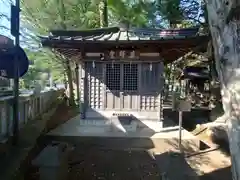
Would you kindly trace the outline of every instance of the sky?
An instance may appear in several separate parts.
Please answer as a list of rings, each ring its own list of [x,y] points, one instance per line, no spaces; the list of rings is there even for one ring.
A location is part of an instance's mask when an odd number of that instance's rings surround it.
[[[6,0],[0,0],[0,14],[4,14],[8,16],[9,18],[10,16],[10,4],[6,2],[8,1]],[[1,18],[0,21],[0,25],[2,26],[6,26],[4,27],[10,28],[10,22],[5,18]],[[3,35],[7,36],[12,38],[9,30],[1,29],[0,30],[0,34]]]
[[[6,16],[10,17],[11,10],[10,9],[11,4],[10,3],[9,4],[10,0],[0,0],[0,15],[3,14],[8,15]],[[10,29],[10,22],[5,18],[0,18],[0,26],[4,26]],[[2,29],[0,27],[0,34],[3,35],[7,36],[11,38],[14,38],[11,35],[10,30]],[[159,18],[159,16],[157,20],[161,20]]]

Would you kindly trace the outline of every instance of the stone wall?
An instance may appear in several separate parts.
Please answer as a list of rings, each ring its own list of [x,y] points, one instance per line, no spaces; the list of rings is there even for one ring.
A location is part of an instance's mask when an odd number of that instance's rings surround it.
[[[39,95],[29,94],[21,94],[19,98],[19,128],[21,128],[27,123],[30,121],[40,117],[40,115],[47,111],[48,111],[51,106],[63,92],[62,88],[61,90],[42,91]],[[0,141],[2,141],[6,139],[13,134],[13,96],[6,96],[0,98]]]

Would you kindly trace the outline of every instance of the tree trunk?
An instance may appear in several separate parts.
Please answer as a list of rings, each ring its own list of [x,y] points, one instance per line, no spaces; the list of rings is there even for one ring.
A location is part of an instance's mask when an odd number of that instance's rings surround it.
[[[64,86],[66,90],[68,88],[67,81],[67,74],[68,73],[64,72]]]
[[[210,88],[210,101],[209,106],[211,109],[210,117],[210,121],[215,123],[216,122],[222,122],[222,116],[224,112],[222,107],[221,94],[218,77],[217,76],[218,72],[217,74],[215,63],[215,60],[213,56],[213,52],[212,43],[211,40],[208,45],[208,57],[210,61],[209,67],[210,65],[210,70],[211,80],[209,84]]]
[[[107,4],[107,0],[100,0],[99,4],[99,8],[100,22],[100,27],[108,27],[108,15]]]
[[[221,83],[221,88],[222,100],[224,112],[223,118],[227,126],[229,143],[232,161],[232,176],[234,180],[240,180],[240,78],[239,80],[240,72],[240,44],[239,46],[240,38],[240,21],[239,17],[240,1],[232,0],[206,0],[207,6],[209,24],[213,43],[215,60],[216,64],[216,68],[218,72],[218,76]]]
[[[74,97],[73,80],[71,68],[70,63],[68,58],[65,63],[66,63],[66,73],[68,81],[69,89],[69,104],[72,106],[76,105],[75,104]],[[60,25],[61,23],[61,27],[63,30],[67,30],[66,21],[66,9],[64,3],[64,1],[62,0],[60,2],[59,0],[60,5],[59,7],[60,11],[59,15],[61,19]]]
[[[66,72],[68,81],[69,89],[69,102],[71,106],[74,106],[75,104],[74,97],[73,86],[73,82],[72,73],[69,61],[68,59],[66,62]]]

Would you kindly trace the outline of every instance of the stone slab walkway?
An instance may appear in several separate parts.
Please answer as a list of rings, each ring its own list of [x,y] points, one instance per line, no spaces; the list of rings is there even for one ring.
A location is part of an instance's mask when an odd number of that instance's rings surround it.
[[[55,112],[56,108],[51,109],[48,113],[44,114],[42,118],[38,120],[31,121],[22,128],[19,133],[19,140],[18,145],[14,146],[10,145],[9,144],[6,150],[6,153],[1,153],[0,156],[1,161],[0,162],[0,179],[3,180],[7,180],[14,179],[14,177],[18,174],[18,170],[20,170],[21,165],[25,159],[29,156],[31,156],[32,151],[35,146],[36,142],[40,136],[46,126],[46,124],[52,114]]]

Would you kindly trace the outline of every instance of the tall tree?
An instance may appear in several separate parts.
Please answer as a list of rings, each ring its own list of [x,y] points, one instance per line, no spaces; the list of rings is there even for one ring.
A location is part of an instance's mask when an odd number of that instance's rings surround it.
[[[130,25],[134,27],[146,27],[149,23],[149,18],[148,20],[149,12],[152,11],[152,6],[150,5],[154,5],[150,2],[149,2],[142,0],[131,1],[119,0],[118,1],[112,0],[108,0],[109,20],[109,24],[114,25],[118,25],[119,22],[126,22]]]
[[[67,30],[67,23],[66,25],[67,14],[64,2],[62,1],[64,0],[57,0],[58,11],[60,19],[60,28],[63,30]],[[71,68],[69,60],[67,60],[66,62],[65,60],[66,67],[67,68],[65,68],[68,79],[69,90],[70,96],[70,105],[74,105],[74,96],[73,81]]]
[[[100,22],[100,27],[108,27],[108,7],[107,0],[100,0],[99,5],[98,3],[99,8]]]
[[[183,27],[187,27],[197,25],[203,24],[204,22],[204,17],[203,19],[204,13],[203,7],[204,3],[200,0],[156,0],[156,4],[158,12],[158,13],[163,19],[167,21],[168,26],[173,28],[178,26],[179,25]]]
[[[30,64],[28,72],[22,77],[21,81],[22,81],[24,85],[22,88],[30,88],[34,86],[35,81],[41,81],[42,79],[42,74],[47,74],[47,75],[51,74],[52,77],[55,82],[59,82],[59,83],[63,81],[63,77],[64,69],[62,65],[53,53],[50,52],[50,50],[46,49],[35,51],[29,49],[25,49],[25,51],[30,61]]]
[[[174,27],[182,21],[183,17],[182,10],[181,12],[180,5],[180,0],[159,0],[157,4],[160,15],[167,20],[168,20],[169,24],[169,26],[173,28]]]
[[[34,34],[40,34],[42,35],[47,33],[53,29],[67,30],[82,29],[93,28],[99,26],[99,17],[96,11],[97,5],[88,0],[72,0],[65,2],[62,0],[50,0],[52,1],[44,0],[38,1],[22,0],[22,11],[23,17],[22,15],[23,23],[24,27]],[[74,104],[73,81],[70,61],[65,59],[67,57],[57,56],[57,58],[62,64],[64,68],[68,78],[69,91],[70,97],[70,104]]]
[[[234,180],[240,180],[240,109],[239,111],[240,103],[240,82],[239,78],[240,66],[240,50],[239,46],[240,34],[240,25],[239,13],[240,5],[239,1],[231,0],[206,0],[208,16],[208,20],[211,33],[212,37],[212,42],[214,50],[214,56],[216,64],[216,68],[218,72],[218,76],[221,83],[221,90],[223,107],[225,112],[222,118],[223,124],[227,126],[229,143],[232,161],[232,174]]]

